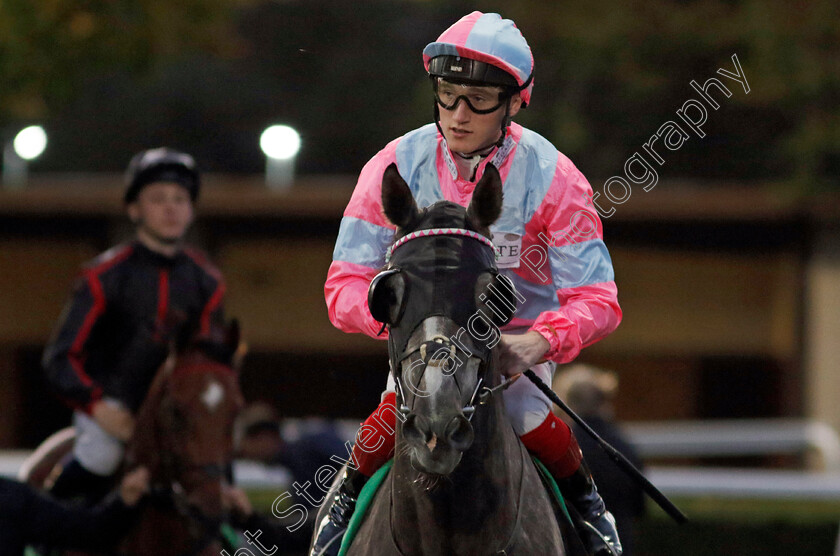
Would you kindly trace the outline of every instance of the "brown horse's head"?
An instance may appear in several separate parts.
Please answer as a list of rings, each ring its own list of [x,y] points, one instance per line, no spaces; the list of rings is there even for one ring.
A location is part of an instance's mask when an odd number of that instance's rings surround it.
[[[512,286],[498,273],[489,228],[502,211],[502,186],[499,174],[491,164],[487,166],[467,208],[443,200],[421,210],[416,205],[409,187],[393,165],[384,171],[382,198],[385,215],[397,227],[396,242],[389,251],[388,267],[371,281],[368,302],[372,315],[381,322],[388,324],[391,365],[398,389],[398,403],[404,417],[401,428],[404,450],[416,470],[430,475],[450,475],[473,442],[476,434],[470,421],[482,386],[490,386],[497,378],[493,373],[491,351],[499,339],[499,327],[512,318],[511,303],[498,297],[512,293]]]
[[[221,493],[226,471],[233,455],[233,423],[243,403],[233,359],[239,340],[238,329],[233,325],[209,339],[191,340],[176,348],[158,372],[138,416],[134,437],[128,450],[127,463],[131,465],[143,465],[150,468],[152,487],[171,496],[180,513],[210,522],[218,521],[223,513]]]

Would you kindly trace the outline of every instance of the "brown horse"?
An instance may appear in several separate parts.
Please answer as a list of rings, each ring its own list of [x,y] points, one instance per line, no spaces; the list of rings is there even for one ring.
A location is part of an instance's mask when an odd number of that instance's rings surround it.
[[[124,469],[145,466],[150,471],[151,494],[143,504],[140,515],[115,552],[125,556],[218,556],[222,549],[219,528],[225,518],[222,501],[222,489],[233,452],[233,422],[244,403],[231,357],[239,342],[238,332],[234,328],[222,343],[192,343],[170,356],[159,369],[137,416],[134,436],[127,447]],[[38,486],[47,478],[44,471],[56,463],[62,451],[66,454],[72,446],[71,436],[66,429],[47,440],[32,458],[40,460],[24,466],[21,478]]]

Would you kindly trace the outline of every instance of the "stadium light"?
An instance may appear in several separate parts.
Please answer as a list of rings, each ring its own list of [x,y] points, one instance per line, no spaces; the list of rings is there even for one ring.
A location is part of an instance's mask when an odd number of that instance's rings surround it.
[[[42,154],[46,147],[47,141],[47,136],[45,130],[40,126],[35,125],[27,127],[20,131],[15,137],[13,143],[14,149],[17,155],[21,158],[28,161],[36,158]]]
[[[43,153],[47,144],[47,135],[42,126],[28,126],[17,133],[12,140],[5,143],[3,149],[2,181],[4,186],[10,188],[23,188],[26,184],[28,173],[28,162],[35,159]]]
[[[299,133],[292,127],[285,125],[272,125],[264,130],[260,137],[260,146],[266,158],[266,183],[269,188],[276,189],[287,189],[293,181],[295,160],[301,145],[301,139]]]

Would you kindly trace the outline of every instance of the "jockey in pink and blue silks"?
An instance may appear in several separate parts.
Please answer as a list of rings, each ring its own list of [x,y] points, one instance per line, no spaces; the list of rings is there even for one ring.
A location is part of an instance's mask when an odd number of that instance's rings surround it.
[[[497,266],[515,284],[520,302],[515,318],[503,331],[500,346],[502,372],[509,377],[530,368],[550,385],[555,364],[572,362],[582,350],[612,332],[622,320],[611,261],[603,240],[601,224],[593,205],[591,187],[580,171],[545,138],[510,121],[530,101],[533,84],[533,59],[530,48],[512,21],[474,11],[454,24],[424,50],[423,57],[435,95],[435,121],[391,142],[365,165],[343,217],[324,291],[332,324],[342,330],[377,337],[382,325],[373,318],[366,303],[369,284],[384,263],[395,229],[382,215],[381,184],[385,168],[395,162],[421,208],[443,199],[466,206],[487,165],[492,163],[501,173],[504,200],[501,217],[492,225],[493,241],[502,253]],[[580,535],[592,553],[621,554],[613,517],[606,509],[586,467],[575,438],[567,425],[552,414],[550,401],[529,381],[517,380],[503,394],[512,425],[526,447],[542,461],[557,480],[565,497],[592,527],[583,527]],[[395,382],[390,375],[380,408],[364,423],[385,439],[373,453],[354,447],[351,463],[326,518],[319,524],[313,555],[336,555],[362,485],[392,455],[394,422],[382,423],[382,415],[395,420]]]

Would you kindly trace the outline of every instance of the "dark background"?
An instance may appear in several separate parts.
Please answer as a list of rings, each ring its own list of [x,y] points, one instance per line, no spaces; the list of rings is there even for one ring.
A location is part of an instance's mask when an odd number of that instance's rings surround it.
[[[150,145],[165,144],[190,151],[208,171],[260,173],[265,162],[258,146],[259,133],[270,123],[286,123],[299,129],[304,143],[297,165],[302,173],[354,173],[389,140],[431,120],[431,96],[420,56],[424,46],[476,4],[466,2],[408,1],[387,2],[196,0],[185,2],[140,1],[34,2],[15,0],[0,5],[0,123],[9,135],[30,121],[44,124],[51,138],[47,152],[31,166],[33,171],[121,171],[133,152]],[[840,98],[840,16],[835,2],[683,1],[564,3],[517,0],[482,3],[481,8],[514,19],[534,50],[536,62],[533,104],[517,120],[549,138],[590,177],[620,174],[624,161],[650,137],[687,100],[698,96],[688,83],[718,76],[734,93],[709,115],[703,141],[694,136],[678,151],[668,153],[660,174],[672,178],[710,178],[779,183],[796,195],[838,185],[838,125]],[[717,68],[733,69],[731,54],[737,54],[752,90],[746,95],[739,84],[715,74]]]

